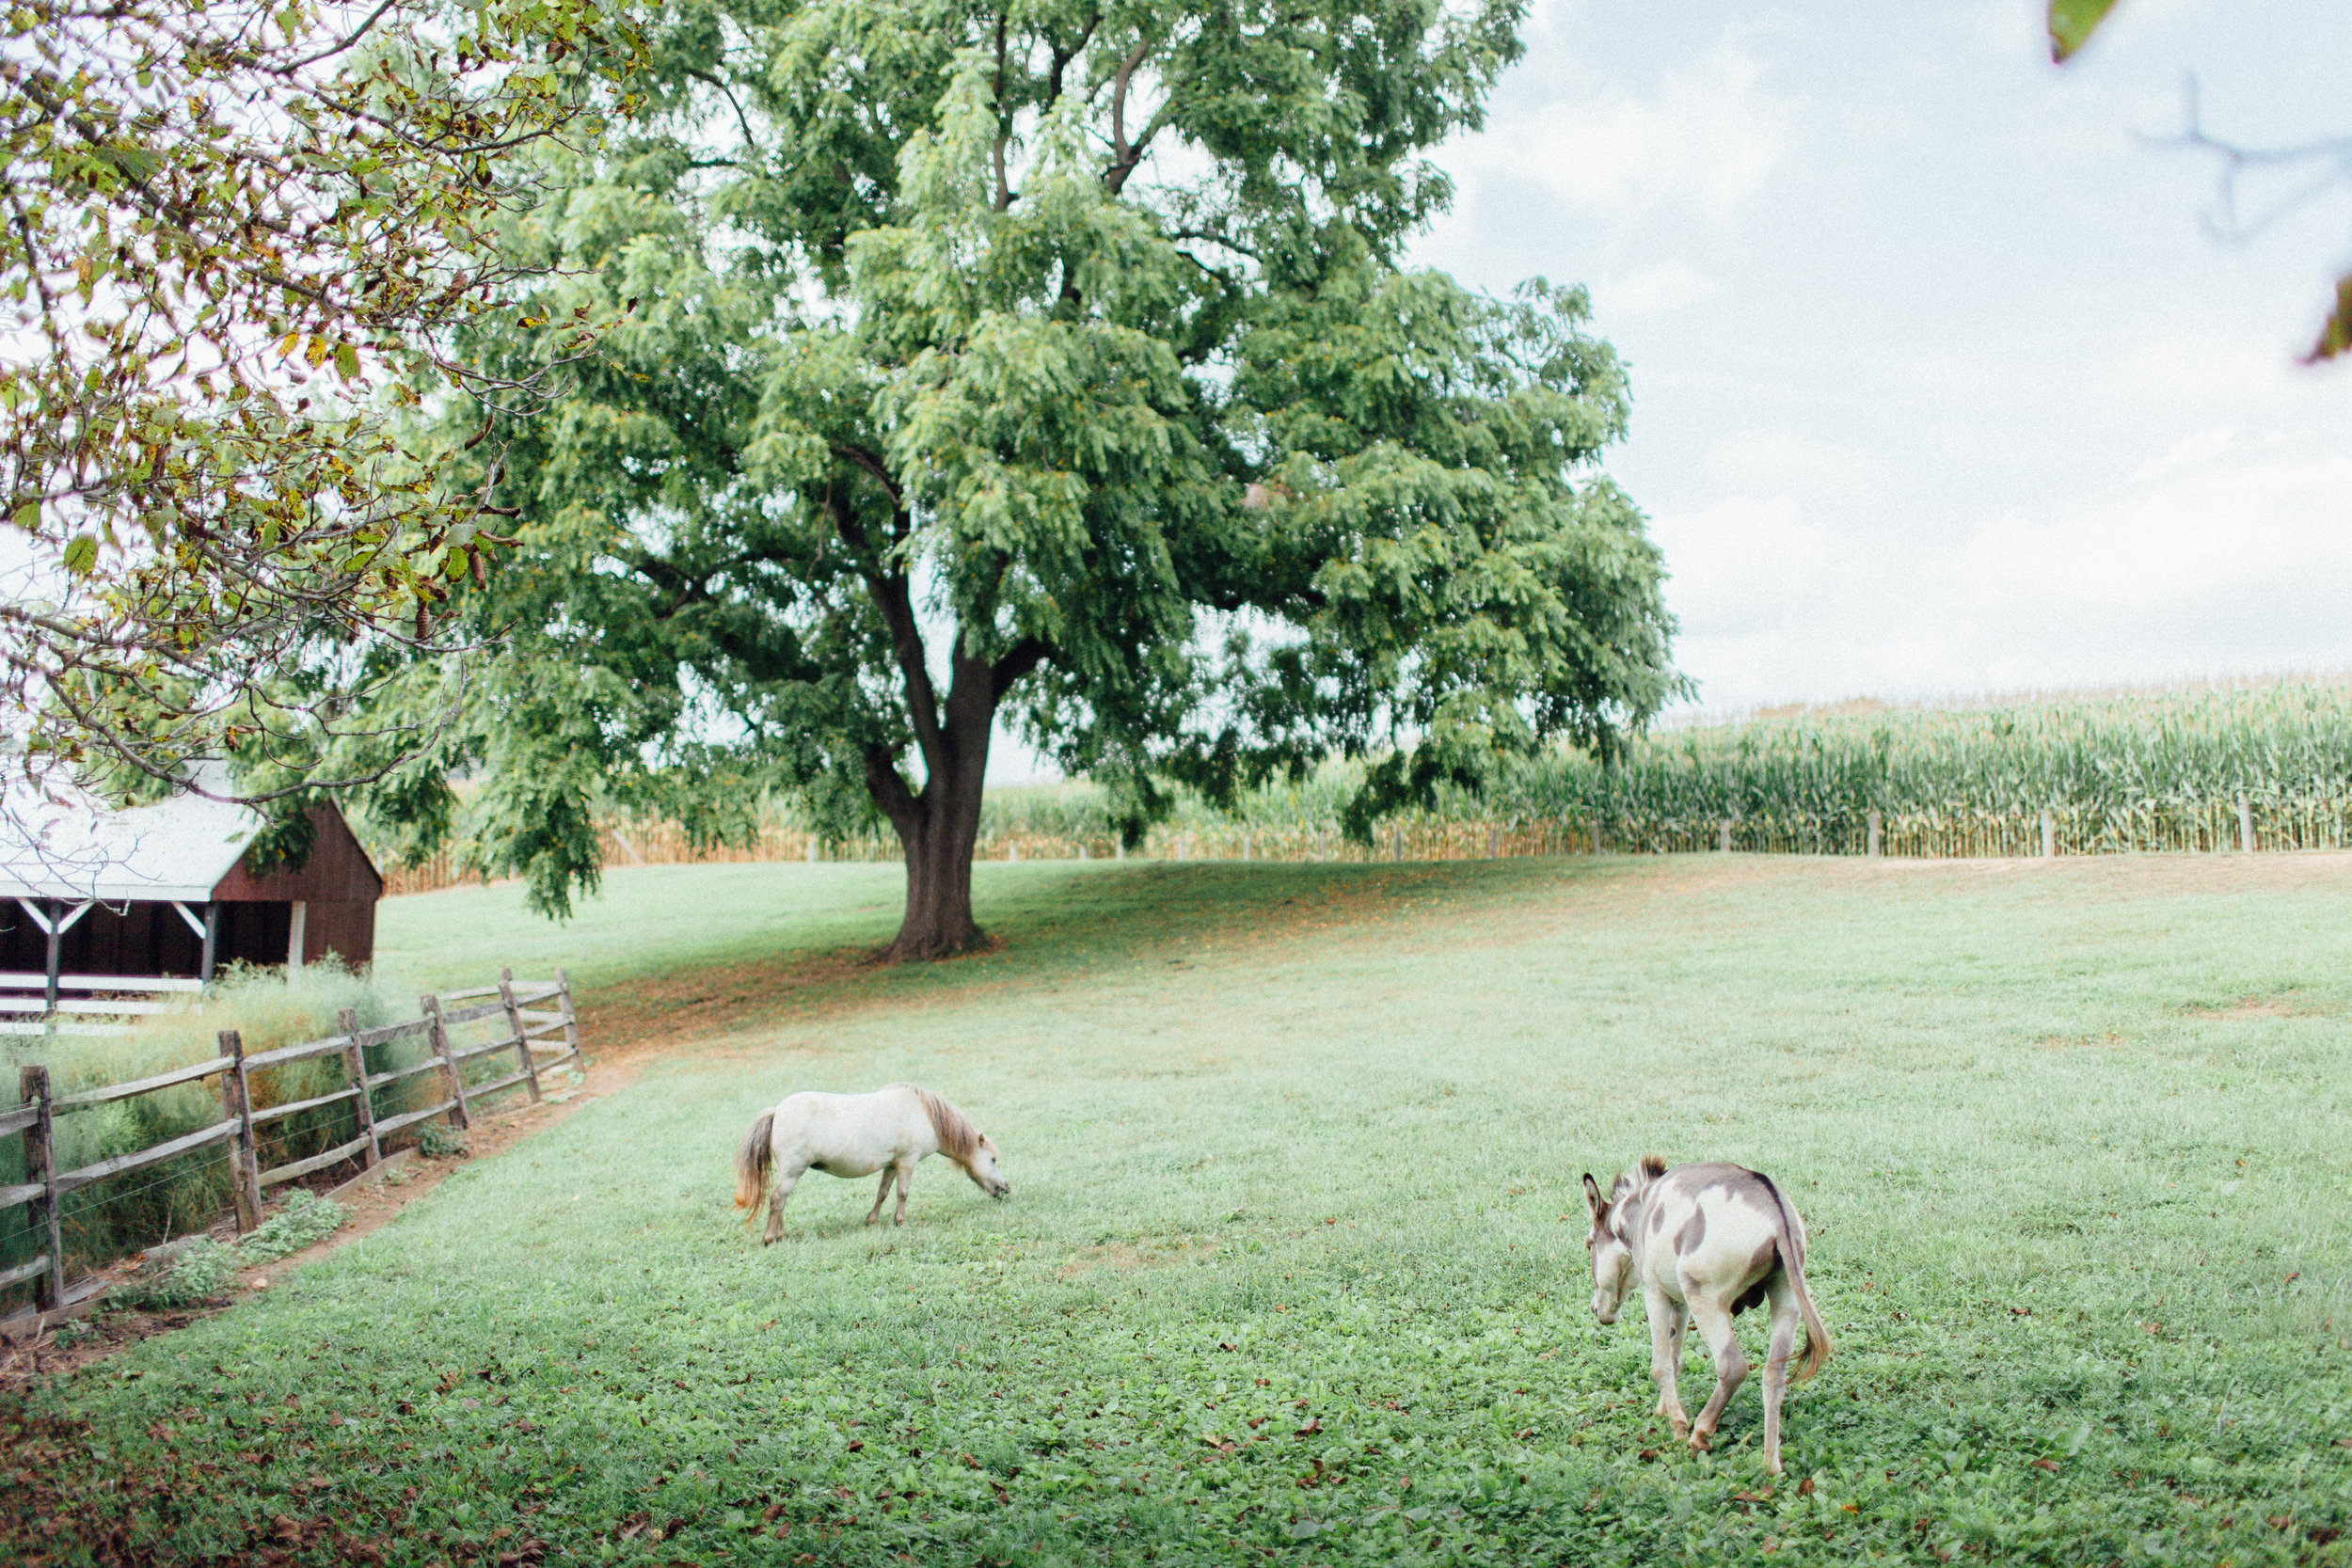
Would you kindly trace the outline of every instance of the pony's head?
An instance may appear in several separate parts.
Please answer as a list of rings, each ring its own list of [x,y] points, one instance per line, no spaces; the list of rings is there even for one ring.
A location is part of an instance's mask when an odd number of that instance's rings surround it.
[[[999,1151],[992,1140],[983,1134],[977,1137],[971,1152],[961,1163],[974,1182],[993,1198],[1001,1200],[1009,1195],[1010,1187],[1002,1175],[999,1166]]]
[[[1633,1258],[1625,1220],[1631,1202],[1667,1169],[1660,1156],[1644,1156],[1632,1173],[1619,1173],[1605,1199],[1593,1175],[1584,1173],[1582,1182],[1592,1218],[1587,1243],[1595,1286],[1592,1307],[1602,1325],[1614,1323],[1630,1280]]]

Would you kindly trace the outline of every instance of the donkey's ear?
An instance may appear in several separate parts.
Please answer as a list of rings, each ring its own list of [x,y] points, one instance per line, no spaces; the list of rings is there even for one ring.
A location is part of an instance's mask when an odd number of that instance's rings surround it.
[[[1589,1209],[1597,1219],[1607,1206],[1594,1177],[1588,1172],[1583,1175],[1582,1183]]]

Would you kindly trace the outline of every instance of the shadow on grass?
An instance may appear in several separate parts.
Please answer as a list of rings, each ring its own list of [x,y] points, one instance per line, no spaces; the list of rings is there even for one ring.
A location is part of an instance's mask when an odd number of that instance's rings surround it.
[[[1340,941],[1372,927],[1488,905],[1502,914],[1574,883],[1610,885],[1638,873],[1645,861],[1567,858],[1370,864],[1221,863],[977,867],[974,903],[987,939],[982,948],[958,958],[894,965],[878,961],[882,940],[815,949],[787,942],[772,955],[742,960],[707,948],[707,961],[669,950],[665,969],[613,976],[585,990],[582,1015],[591,1038],[624,1046],[723,1033],[783,1019],[911,1004],[931,1006],[962,999],[977,987],[1076,983],[1166,952],[1240,943],[1270,950]]]

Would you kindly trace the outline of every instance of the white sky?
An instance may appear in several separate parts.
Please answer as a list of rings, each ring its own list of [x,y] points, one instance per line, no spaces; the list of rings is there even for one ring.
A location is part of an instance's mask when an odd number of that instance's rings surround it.
[[[1418,258],[1489,289],[1534,273],[1592,287],[1597,328],[1631,364],[1633,433],[1608,466],[1652,516],[1682,627],[1676,657],[1712,710],[1857,695],[1908,697],[2352,666],[2352,455],[2344,438],[2352,369],[2297,367],[2352,249],[2352,188],[2340,186],[2238,245],[2213,236],[2214,161],[2142,141],[2181,127],[2185,72],[2199,74],[2208,130],[2253,145],[2352,134],[2341,74],[2352,53],[2352,7],[2317,0],[2235,7],[2210,0],[2126,0],[2094,46],[2063,72],[2048,65],[2036,0],[1817,0],[1773,8],[1713,0],[1658,6],[1538,0],[1528,59],[1502,83],[1486,133],[1445,151],[1459,197]]]

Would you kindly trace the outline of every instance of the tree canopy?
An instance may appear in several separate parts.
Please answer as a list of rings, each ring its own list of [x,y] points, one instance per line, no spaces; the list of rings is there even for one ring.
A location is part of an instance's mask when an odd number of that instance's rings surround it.
[[[1132,834],[1184,784],[1219,797],[1336,753],[1379,753],[1352,826],[1555,736],[1604,747],[1674,692],[1659,552],[1597,459],[1627,425],[1627,379],[1576,290],[1535,280],[1500,299],[1405,263],[1406,245],[1452,195],[1428,150],[1477,124],[1494,77],[1518,55],[1518,4],[1101,4],[1094,0],[692,0],[652,29],[647,108],[599,153],[544,160],[561,192],[512,229],[510,252],[553,270],[532,318],[630,313],[551,418],[507,429],[518,559],[461,597],[471,625],[512,631],[462,730],[376,807],[430,837],[451,819],[442,768],[479,768],[474,857],[524,874],[549,911],[596,879],[592,799],[660,804],[713,836],[739,823],[760,788],[791,789],[829,824],[879,811],[907,846],[909,904],[895,953],[924,956],[970,943],[969,867],[993,722],[1000,712],[1062,768],[1109,782]],[[520,378],[562,350],[546,329],[478,334],[485,360]]]
[[[395,441],[395,408],[453,386],[513,420],[536,411],[595,337],[580,320],[565,346],[518,374],[485,371],[460,352],[454,330],[505,302],[532,269],[496,248],[497,225],[534,195],[521,152],[571,133],[588,133],[638,55],[633,30],[596,0],[487,0],[461,10],[405,0],[358,9],[294,0],[24,0],[8,13],[0,71],[0,293],[10,331],[0,352],[0,471],[11,579],[0,594],[0,705],[21,763],[36,771],[59,760],[133,781],[172,782],[188,759],[245,745],[311,759],[351,705],[347,652],[386,637],[433,648],[437,609],[512,512],[496,505],[497,447]]]

